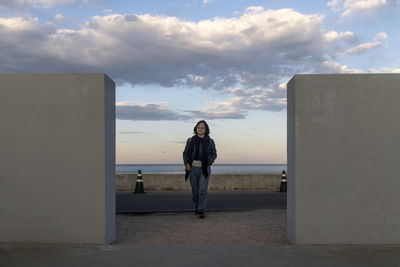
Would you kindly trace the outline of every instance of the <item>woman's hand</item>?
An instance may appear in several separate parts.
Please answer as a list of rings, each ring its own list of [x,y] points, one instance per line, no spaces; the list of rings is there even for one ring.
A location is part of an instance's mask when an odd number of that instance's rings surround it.
[[[188,162],[185,166],[185,170],[188,171],[192,170],[191,169],[190,165]]]

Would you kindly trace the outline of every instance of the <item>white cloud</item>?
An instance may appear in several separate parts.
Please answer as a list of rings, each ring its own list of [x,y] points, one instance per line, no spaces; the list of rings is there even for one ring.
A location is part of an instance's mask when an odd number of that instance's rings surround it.
[[[276,86],[278,87],[273,89],[271,88],[259,88],[248,90],[250,94],[242,99],[237,99],[233,102],[236,107],[239,107],[257,110],[281,111],[286,108],[286,90],[279,90],[279,85]]]
[[[12,18],[0,18],[0,25],[2,26],[2,30],[6,32],[9,31],[25,31],[27,32],[33,29],[40,27],[38,23],[38,19],[37,18],[19,17],[14,17]]]
[[[34,23],[23,34],[14,40],[15,44],[25,44],[29,50],[10,47],[8,51],[3,49],[0,54],[7,58],[9,54],[14,54],[12,65],[0,63],[0,71],[8,71],[12,70],[27,71],[34,69],[41,72],[50,71],[103,71],[108,73],[119,82],[127,81],[133,84],[145,84],[154,83],[166,86],[183,85],[222,89],[241,83],[245,86],[265,86],[276,80],[275,76],[283,72],[293,72],[291,64],[295,62],[308,62],[318,60],[323,53],[324,33],[322,26],[322,17],[318,15],[304,15],[290,9],[266,10],[259,8],[249,8],[241,17],[227,18],[218,18],[196,22],[184,21],[174,17],[153,16],[148,14],[140,15],[117,15],[97,16],[77,30],[66,29],[48,32],[51,25],[39,25],[35,19],[25,19]],[[31,31],[38,31],[45,36],[41,41],[31,41]],[[3,20],[3,24],[11,23],[13,18]],[[30,65],[23,62],[22,58],[29,58]],[[0,37],[6,32],[0,28]],[[0,38],[0,44],[6,39]],[[17,30],[10,27],[10,31]],[[25,57],[14,56],[19,54]]]
[[[211,101],[209,100],[206,101],[210,106],[205,109],[209,111],[220,110],[225,111],[229,111],[236,114],[243,114],[247,110],[261,110],[276,111],[276,112],[284,110],[286,107],[286,84],[277,84],[276,89],[268,88],[263,88],[245,89],[243,88],[227,89],[222,92],[224,94],[230,94],[234,96],[222,102]]]
[[[375,48],[381,47],[384,45],[380,42],[367,42],[369,43],[364,43],[352,48],[346,50],[345,53],[346,54],[360,54]]]
[[[337,13],[341,12],[341,17],[348,17],[356,13],[375,13],[380,11],[380,10],[389,6],[389,3],[385,0],[333,0],[329,2],[328,1],[327,5],[332,7],[332,10]]]
[[[335,13],[340,12],[342,8],[342,4],[343,0],[333,0],[329,2],[328,1],[327,6],[330,6]]]
[[[357,37],[354,33],[350,31],[342,32],[339,33],[335,31],[328,31],[324,36],[326,41],[329,42],[339,41],[342,40],[348,42],[353,42],[357,41],[358,38]]]
[[[363,71],[364,70],[353,68],[349,68],[348,66],[344,65],[342,65],[339,63],[331,61],[325,61],[321,63],[320,69],[320,73],[362,73]]]
[[[265,11],[264,8],[265,7],[259,6],[251,6],[247,8],[246,11],[248,13],[261,13]]]
[[[376,48],[383,47],[384,43],[382,41],[386,40],[388,37],[389,36],[385,33],[381,32],[374,37],[372,42],[369,42],[357,45],[357,46],[348,49],[343,53],[348,54],[359,54],[364,53],[368,51]]]
[[[333,58],[343,50],[337,46],[337,42],[353,43],[357,40],[356,34],[350,31],[342,32],[331,31],[326,32],[323,27],[323,17],[319,15],[305,15],[291,9],[265,10],[261,7],[251,7],[239,16],[230,18],[217,18],[195,22],[182,20],[175,17],[155,16],[147,14],[139,15],[132,14],[128,15],[110,14],[103,16],[96,16],[76,29],[64,28],[57,31],[51,23],[41,24],[36,18],[26,17],[0,18],[0,72],[105,72],[119,84],[127,82],[133,85],[142,84],[158,84],[165,87],[178,86],[212,88],[233,96],[224,102],[209,102],[208,108],[198,111],[177,112],[167,105],[161,103],[133,104],[117,105],[117,114],[119,119],[184,120],[198,116],[205,118],[244,118],[249,110],[259,110],[282,111],[285,107],[286,99],[285,88],[281,81],[289,78],[296,73],[356,73],[362,70],[340,65]],[[357,46],[347,50],[347,54],[356,54],[383,45],[382,41],[388,37],[385,33],[377,33],[373,42]],[[60,14],[53,19],[62,21],[64,17]]]
[[[380,41],[385,40],[389,37],[388,36],[386,33],[382,32],[378,33],[373,39],[375,41]]]
[[[66,18],[61,14],[57,14],[53,16],[53,21],[57,24],[62,24],[64,23]]]

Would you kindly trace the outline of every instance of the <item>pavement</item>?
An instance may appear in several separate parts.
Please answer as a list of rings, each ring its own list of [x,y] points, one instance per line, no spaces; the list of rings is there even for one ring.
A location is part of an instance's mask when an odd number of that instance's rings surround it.
[[[42,266],[66,267],[95,266],[101,267],[112,266],[232,266],[306,266],[335,266],[400,266],[399,248],[391,246],[300,246],[278,245],[240,245],[230,244],[228,245],[133,245],[111,246],[59,246],[55,245],[49,246],[25,246],[1,249],[0,260],[1,266],[27,266],[31,267]]]
[[[285,194],[267,191],[250,192],[246,191],[209,192],[208,207],[205,219],[200,219],[193,213],[190,201],[190,192],[151,192],[141,195],[125,193],[117,193],[117,210],[116,223],[117,241],[110,245],[21,244],[0,244],[0,266],[71,266],[75,267],[86,266],[238,266],[400,266],[400,245],[291,245],[287,242],[286,223]],[[146,205],[140,211],[138,206],[130,206],[129,203],[141,203]],[[186,209],[187,201],[190,205]]]

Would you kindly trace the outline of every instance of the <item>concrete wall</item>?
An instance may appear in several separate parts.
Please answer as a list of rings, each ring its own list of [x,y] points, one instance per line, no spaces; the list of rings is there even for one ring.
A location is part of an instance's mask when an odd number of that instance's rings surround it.
[[[281,174],[212,174],[209,183],[209,190],[278,190],[280,186]],[[183,173],[181,174],[143,174],[142,177],[145,191],[168,191],[172,190],[177,191],[191,191],[190,181],[185,182]],[[116,177],[116,191],[133,191],[135,190],[137,174],[118,174]]]
[[[115,83],[104,74],[0,74],[0,212],[0,242],[82,243],[109,243],[115,239]]]
[[[297,244],[400,244],[400,180],[397,170],[400,148],[400,74],[348,74],[344,75],[295,75],[288,84],[288,178],[288,237],[290,242]]]

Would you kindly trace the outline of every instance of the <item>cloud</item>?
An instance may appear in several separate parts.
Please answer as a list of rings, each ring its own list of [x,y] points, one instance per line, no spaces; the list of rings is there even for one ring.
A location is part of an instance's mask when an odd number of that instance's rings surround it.
[[[271,84],[283,72],[293,72],[292,64],[296,62],[308,62],[318,60],[323,53],[324,40],[322,22],[322,17],[318,15],[304,15],[291,9],[265,10],[259,7],[247,9],[240,17],[226,18],[217,18],[195,22],[185,21],[174,17],[154,16],[148,14],[140,15],[122,15],[114,14],[103,16],[96,16],[76,30],[68,29],[55,30],[51,24],[38,24],[36,18],[11,18],[3,20],[25,20],[32,25],[13,40],[14,45],[2,50],[1,56],[9,59],[0,63],[0,71],[9,71],[28,72],[34,69],[38,72],[59,71],[65,72],[94,71],[106,72],[119,83],[128,82],[132,84],[158,84],[165,87],[184,85],[190,87],[213,88],[221,90],[239,83],[249,87]],[[11,26],[6,30],[0,27],[0,45],[7,41],[3,36],[17,30]],[[33,31],[44,38],[33,40],[29,37]],[[25,44],[25,48],[18,45]]]
[[[332,0],[326,4],[331,7],[333,11],[337,13],[341,13],[341,17],[348,17],[357,13],[376,13],[383,9],[388,7],[389,3],[385,0]]]
[[[61,14],[57,14],[53,16],[53,20],[56,25],[59,24],[57,25],[61,25],[65,24],[65,22],[66,18]]]
[[[265,11],[264,7],[260,6],[251,6],[247,8],[246,7],[246,12],[249,13],[263,13]]]
[[[385,44],[382,41],[386,39],[388,37],[386,33],[380,32],[373,38],[374,41],[372,42],[364,43],[354,47],[346,50],[345,53],[346,54],[360,54],[373,49],[376,48],[381,47]]]
[[[22,0],[16,0],[12,1],[8,0],[0,0],[0,7],[10,9],[14,9],[23,7],[24,1]]]
[[[231,94],[235,96],[231,98],[224,102],[211,102],[214,106],[214,108],[228,107],[237,110],[259,110],[274,111],[276,112],[284,110],[286,107],[286,84],[277,84],[274,89],[270,88],[263,88],[245,89],[241,88],[229,89],[223,91],[224,94]]]
[[[353,68],[349,68],[348,66],[344,65],[342,65],[339,63],[331,61],[324,61],[325,62],[322,62],[320,68],[319,66],[320,73],[362,73],[363,71],[364,70]]]
[[[375,48],[380,47],[383,45],[381,42],[367,42],[369,43],[364,43],[357,46],[349,49],[344,52],[347,54],[360,54]]]
[[[177,112],[168,107],[167,103],[139,103],[141,104],[133,103],[119,102],[116,106],[116,119],[123,120],[141,121],[145,120],[149,121],[172,120],[179,120],[186,121],[196,119],[206,119],[210,120],[217,119],[241,119],[245,118],[247,113],[244,111],[237,111],[233,109],[228,110],[224,109],[223,110],[213,107],[208,107],[201,110],[187,110],[183,112]]]
[[[327,6],[330,6],[335,13],[337,13],[341,11],[343,3],[343,0],[333,0],[329,2],[327,2]]]
[[[185,111],[193,118],[204,119],[208,120],[221,119],[242,119],[246,118],[247,113],[246,111],[228,110],[218,110],[211,108],[205,108],[205,109],[198,111]]]
[[[175,112],[167,107],[165,103],[143,103],[139,104],[131,103],[125,103],[121,102],[116,104],[116,119],[123,120],[130,120],[134,121],[139,120],[151,120],[155,121],[164,120],[178,120],[187,119],[188,117],[184,115]]]
[[[286,109],[286,83],[276,84],[276,88],[256,88],[252,89],[242,88],[226,89],[221,92],[221,94],[233,95],[225,101],[213,101],[208,99],[204,99],[208,106],[199,111],[185,111],[186,114],[195,118],[202,118],[210,120],[215,119],[245,119],[249,110],[258,110],[278,112],[282,111]]]
[[[335,31],[330,31],[325,34],[324,35],[326,41],[329,42],[341,41],[342,40],[347,42],[352,43],[356,42],[358,38],[357,37],[354,33],[350,31],[342,32],[339,33]]]
[[[212,0],[203,0],[202,2],[204,6],[205,6],[210,3],[214,1]]]
[[[285,86],[281,86],[283,80],[287,80],[297,73],[355,73],[363,71],[340,65],[334,58],[343,54],[343,49],[337,44],[355,44],[359,38],[351,31],[340,32],[326,31],[323,26],[323,15],[306,15],[290,9],[267,10],[259,6],[253,6],[236,16],[229,18],[214,18],[196,22],[183,20],[173,17],[145,14],[106,14],[102,16],[95,16],[75,29],[65,27],[60,29],[50,22],[40,23],[38,19],[27,16],[20,17],[0,18],[0,72],[104,72],[110,75],[118,84],[129,83],[133,85],[156,84],[166,87],[179,86],[193,88],[214,89],[232,96],[223,102],[208,102],[207,108],[197,111],[192,110],[181,112],[173,109],[165,103],[147,103],[143,104],[121,103],[117,106],[117,119],[126,120],[189,120],[195,118],[218,119],[240,119],[246,117],[248,110],[282,111],[286,104]],[[357,54],[381,46],[387,37],[386,33],[378,33],[372,42],[359,45],[346,50],[345,54]],[[55,4],[71,2],[72,1],[41,1],[42,4]],[[54,20],[62,23],[63,17],[60,13]]]
[[[386,33],[382,32],[379,33],[375,36],[373,40],[376,41],[380,41],[384,40],[388,38],[388,35]]]
[[[25,9],[29,7],[40,8],[50,8],[59,5],[71,4],[72,3],[76,1],[74,0],[11,0],[13,1],[7,0],[0,0],[0,7],[3,7],[9,9]]]

